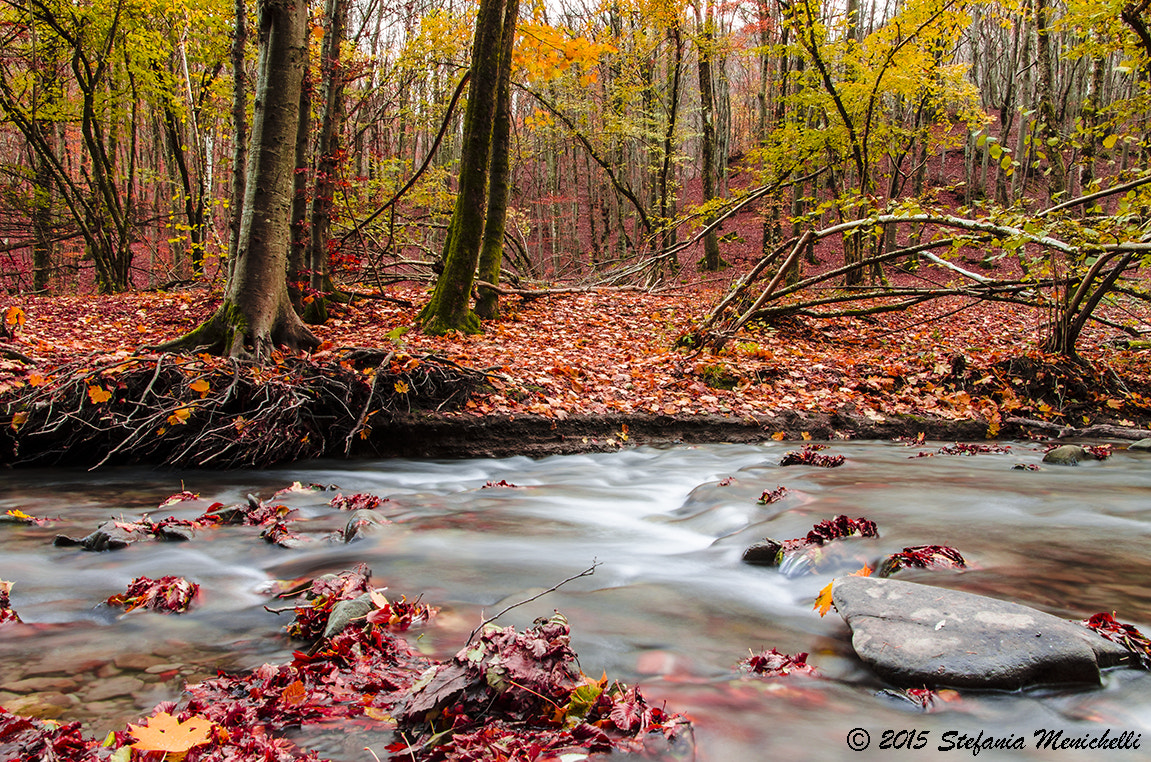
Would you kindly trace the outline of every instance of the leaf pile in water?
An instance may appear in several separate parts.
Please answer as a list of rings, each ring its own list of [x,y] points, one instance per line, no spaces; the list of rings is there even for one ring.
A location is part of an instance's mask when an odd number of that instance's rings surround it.
[[[762,677],[777,677],[795,674],[816,675],[816,670],[807,663],[808,654],[804,652],[793,655],[780,653],[776,649],[771,648],[752,655],[743,660],[739,664],[740,670]]]
[[[1113,615],[1104,612],[1095,614],[1079,623],[1093,630],[1105,638],[1123,646],[1136,655],[1143,669],[1151,669],[1151,641],[1134,626],[1117,621]]]
[[[105,601],[108,606],[123,607],[128,612],[141,608],[167,613],[183,613],[189,610],[199,591],[199,585],[180,577],[169,575],[156,580],[143,576],[133,579],[125,593],[111,596]]]
[[[52,760],[56,762],[92,762],[111,759],[112,750],[100,747],[95,740],[83,735],[80,721],[63,724],[12,714],[0,706],[0,758],[16,760]]]
[[[1085,445],[1083,448],[1098,460],[1106,460],[1112,455],[1114,446],[1110,444],[1105,444],[1101,445]]]
[[[979,443],[956,443],[952,445],[940,447],[935,453],[922,451],[909,458],[917,458],[932,457],[936,455],[961,455],[972,456],[982,454],[1007,454],[1011,452],[1010,446],[991,445]]]
[[[287,634],[291,637],[303,640],[314,640],[322,636],[328,626],[328,621],[336,605],[342,601],[350,601],[368,593],[372,590],[369,579],[370,572],[365,564],[359,564],[353,569],[334,574],[323,575],[311,581],[306,587],[284,593],[280,597],[302,593],[306,600],[295,607],[295,619],[287,628]]]
[[[764,490],[756,503],[762,505],[766,505],[771,504],[780,500],[788,494],[788,489],[784,486],[779,486],[774,490]]]
[[[843,455],[830,456],[822,455],[817,451],[825,449],[826,445],[805,445],[801,451],[788,451],[781,460],[780,466],[807,465],[825,468],[832,468],[840,466],[846,461]]]
[[[374,495],[363,493],[356,493],[351,495],[345,496],[341,494],[337,494],[330,502],[331,507],[344,511],[375,510],[386,500]]]
[[[957,549],[947,546],[931,544],[904,548],[901,552],[889,555],[880,563],[878,577],[887,577],[904,568],[939,569],[966,569],[966,561]]]
[[[4,580],[0,580],[0,624],[11,623],[17,623],[21,621],[16,611],[10,607],[10,592],[12,583]]]
[[[511,627],[499,628],[489,624],[451,660],[435,665],[423,673],[397,714],[399,731],[410,742],[389,747],[400,758],[410,757],[422,760],[465,760],[496,759],[513,750],[532,759],[557,756],[567,751],[609,752],[642,750],[649,735],[659,734],[666,744],[680,742],[691,727],[685,718],[648,704],[637,688],[587,678],[576,669],[567,620],[558,612],[521,633]],[[452,738],[428,748],[428,741],[441,733]]]
[[[784,554],[801,551],[813,546],[821,546],[831,541],[853,537],[879,537],[875,522],[863,517],[851,519],[844,515],[837,515],[833,519],[820,521],[809,531],[805,537],[788,540],[782,544],[782,550]]]

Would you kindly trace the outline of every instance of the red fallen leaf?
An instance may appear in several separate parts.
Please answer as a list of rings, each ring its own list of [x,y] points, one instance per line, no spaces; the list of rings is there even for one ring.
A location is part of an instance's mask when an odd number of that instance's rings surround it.
[[[1151,669],[1151,641],[1134,626],[1117,621],[1112,614],[1101,612],[1081,621],[1080,624],[1093,630],[1105,638],[1123,646],[1136,655],[1143,669]]]
[[[800,674],[815,676],[818,672],[806,662],[808,653],[799,653],[793,656],[781,653],[772,648],[750,656],[739,663],[740,670],[749,672],[755,675],[765,677],[776,677]]]
[[[181,502],[195,500],[199,499],[199,495],[186,490],[174,494],[165,499],[162,503],[159,504],[158,508],[162,508]]]
[[[191,582],[184,578],[170,575],[156,580],[141,576],[131,582],[125,593],[111,596],[105,601],[108,606],[124,607],[128,612],[141,607],[165,613],[182,613],[188,611],[199,592],[199,585]]]
[[[904,568],[943,569],[966,569],[966,562],[960,552],[950,546],[932,545],[921,546],[905,547],[901,552],[889,555],[881,562],[878,576],[887,577]]]
[[[779,501],[789,493],[785,486],[779,486],[774,490],[764,490],[756,503],[762,505],[767,505]]]

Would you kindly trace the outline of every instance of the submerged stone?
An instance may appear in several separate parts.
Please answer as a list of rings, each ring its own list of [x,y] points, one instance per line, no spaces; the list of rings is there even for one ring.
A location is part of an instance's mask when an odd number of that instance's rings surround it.
[[[1132,443],[1127,446],[1126,450],[1139,451],[1151,451],[1151,438],[1144,438]]]
[[[913,687],[934,686],[1013,690],[1041,684],[1100,684],[1100,669],[1133,662],[1132,653],[1079,624],[1018,604],[969,593],[896,580],[865,577],[844,577],[834,581],[832,601],[852,631],[852,644],[858,656],[881,677],[896,685]]]
[[[1077,465],[1079,461],[1088,460],[1092,460],[1096,458],[1083,447],[1078,445],[1062,445],[1051,450],[1044,455],[1043,462],[1052,464],[1065,465]]]

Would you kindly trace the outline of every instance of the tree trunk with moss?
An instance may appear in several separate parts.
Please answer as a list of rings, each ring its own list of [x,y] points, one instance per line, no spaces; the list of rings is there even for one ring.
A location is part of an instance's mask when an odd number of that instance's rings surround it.
[[[286,277],[291,237],[291,216],[294,186],[295,148],[306,48],[306,6],[303,0],[263,0],[260,5],[259,56],[254,114],[240,232],[233,269],[220,307],[200,327],[162,348],[167,349],[195,349],[260,361],[267,360],[273,348],[312,349],[320,344],[294,311],[289,299]]]
[[[468,100],[465,116],[457,198],[444,249],[443,267],[430,300],[420,312],[418,321],[427,333],[440,334],[455,330],[477,334],[480,330],[479,317],[471,310],[470,299],[482,243],[487,196],[488,166],[497,100],[490,95],[498,91],[505,11],[509,0],[481,0],[474,38]]]
[[[502,257],[510,183],[511,116],[510,93],[511,65],[519,0],[507,0],[502,32],[500,70],[490,155],[488,206],[478,270],[479,280],[498,285]],[[481,288],[475,310],[478,316],[484,319],[495,319],[499,313],[498,295],[494,290]]]

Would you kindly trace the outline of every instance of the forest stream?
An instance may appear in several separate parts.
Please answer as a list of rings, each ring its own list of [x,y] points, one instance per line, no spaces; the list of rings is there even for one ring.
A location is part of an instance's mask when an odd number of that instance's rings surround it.
[[[971,568],[965,571],[900,571],[899,578],[1013,600],[1073,620],[1104,611],[1151,633],[1151,454],[1124,451],[1073,467],[1039,465],[1044,451],[1034,443],[1001,443],[1002,453],[938,454],[944,443],[834,442],[825,452],[847,457],[839,468],[777,465],[795,443],[628,449],[615,453],[489,460],[312,462],[259,471],[11,470],[0,473],[0,509],[60,520],[43,525],[0,524],[0,579],[12,581],[11,606],[30,627],[9,628],[0,639],[0,704],[56,703],[59,719],[80,719],[96,738],[147,715],[158,701],[178,698],[184,682],[291,659],[295,644],[282,633],[292,613],[271,613],[273,581],[336,572],[364,562],[390,597],[404,595],[441,607],[440,615],[404,635],[421,650],[439,659],[455,653],[482,619],[597,565],[595,572],[501,616],[498,623],[522,627],[558,608],[568,619],[583,672],[638,684],[649,701],[692,718],[698,760],[741,762],[775,759],[859,760],[846,741],[851,730],[864,728],[876,754],[885,730],[927,731],[932,752],[947,733],[1026,736],[1027,751],[984,753],[982,759],[1097,759],[1098,753],[1035,751],[1032,733],[1045,729],[1072,735],[1133,732],[1151,749],[1151,674],[1136,670],[1107,671],[1101,689],[1073,690],[1050,686],[1014,693],[962,692],[926,711],[881,691],[886,687],[854,657],[846,626],[833,609],[821,619],[812,601],[834,575],[855,571],[853,564],[805,575],[743,564],[742,550],[762,538],[802,538],[815,523],[842,514],[876,521],[879,539],[845,541],[854,555],[875,559],[910,546],[937,543],[958,548]],[[328,505],[336,491],[289,493],[277,499],[296,509],[305,546],[289,550],[262,541],[259,527],[227,526],[200,531],[190,543],[142,542],[113,553],[52,546],[56,534],[82,537],[110,518],[196,518],[213,502],[240,503],[251,493],[265,499],[294,482],[334,485],[341,494],[366,493],[388,498],[377,510],[393,523],[348,544],[329,540],[350,517]],[[200,603],[187,614],[125,613],[99,604],[136,576],[182,575],[201,585]],[[358,724],[341,727],[306,726],[288,734],[297,744],[338,762],[384,758],[391,735]],[[737,662],[768,647],[790,654],[806,652],[819,677],[756,678],[739,674]],[[185,488],[201,498],[156,509],[164,499]],[[784,499],[761,506],[761,492],[786,486]],[[1107,758],[1134,760],[1146,752],[1104,752]]]

